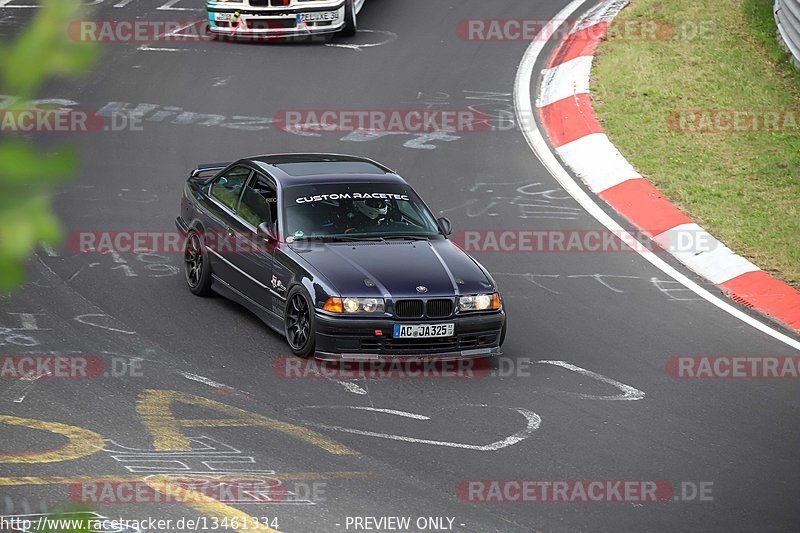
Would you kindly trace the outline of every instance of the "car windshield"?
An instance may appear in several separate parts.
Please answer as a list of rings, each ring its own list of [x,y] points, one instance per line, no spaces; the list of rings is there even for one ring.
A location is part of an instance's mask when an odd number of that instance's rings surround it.
[[[410,187],[394,183],[342,183],[338,184],[307,185],[290,187],[284,190],[284,228],[287,240],[336,239],[349,240],[353,238],[430,238],[440,235],[435,219]]]

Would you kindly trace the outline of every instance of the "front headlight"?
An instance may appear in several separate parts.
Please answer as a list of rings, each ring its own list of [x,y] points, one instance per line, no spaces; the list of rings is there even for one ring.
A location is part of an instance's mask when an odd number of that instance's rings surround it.
[[[373,298],[371,297],[363,298],[345,297],[342,302],[342,312],[349,314],[354,314],[365,313],[370,314],[379,313],[383,313],[385,309],[385,301],[381,298]]]
[[[493,293],[489,294],[464,295],[458,297],[458,308],[459,312],[495,310],[500,309],[501,305],[499,293]]]

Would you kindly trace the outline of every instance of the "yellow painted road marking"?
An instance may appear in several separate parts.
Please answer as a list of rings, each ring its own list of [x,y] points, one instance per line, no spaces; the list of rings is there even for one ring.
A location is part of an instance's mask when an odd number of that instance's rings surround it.
[[[0,454],[0,463],[16,463],[29,464],[58,462],[77,459],[91,455],[103,449],[104,443],[102,436],[89,430],[69,425],[4,415],[0,415],[0,424],[5,424],[24,427],[58,434],[67,438],[69,442],[60,448],[54,450],[39,452],[28,452],[17,454]]]
[[[202,397],[182,392],[162,390],[144,390],[137,401],[136,409],[140,416],[143,424],[152,436],[154,449],[160,451],[191,451],[191,443],[183,434],[181,427],[262,427],[277,430],[321,448],[333,454],[342,455],[357,455],[358,452],[336,442],[315,431],[303,427],[273,419],[219,402]],[[213,410],[234,417],[225,419],[176,419],[172,411],[172,406],[175,402]]]

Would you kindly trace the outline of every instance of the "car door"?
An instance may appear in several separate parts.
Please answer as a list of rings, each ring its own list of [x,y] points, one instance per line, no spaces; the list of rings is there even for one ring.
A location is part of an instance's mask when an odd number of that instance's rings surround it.
[[[252,173],[251,169],[245,166],[240,165],[231,168],[213,180],[208,189],[207,217],[204,221],[205,227],[205,241],[210,257],[213,273],[229,285],[237,287],[243,284],[243,274],[236,269],[234,260],[235,250],[235,229],[237,225],[237,217],[236,213],[242,193]]]
[[[277,232],[277,191],[275,182],[270,178],[255,171],[245,186],[236,212],[237,216],[233,229],[237,242],[237,252],[231,257],[235,267],[243,273],[243,286],[236,288],[250,299],[267,310],[272,310],[272,296],[276,293],[280,295],[279,286],[273,277],[274,272],[273,257],[276,243],[268,241],[257,234],[257,227],[265,222]]]

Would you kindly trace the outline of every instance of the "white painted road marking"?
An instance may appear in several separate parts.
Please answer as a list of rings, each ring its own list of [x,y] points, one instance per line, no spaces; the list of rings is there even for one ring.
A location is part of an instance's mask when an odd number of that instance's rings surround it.
[[[181,2],[181,0],[170,0],[165,3],[156,9],[159,10],[184,11],[205,11],[204,9],[198,8],[173,7],[177,4]]]
[[[426,416],[397,410],[370,407],[354,406],[351,409],[391,414],[394,415],[409,418],[420,420],[428,420],[431,418]]]
[[[231,387],[218,382],[212,380],[203,376],[181,371],[179,374],[186,378],[186,379],[202,383],[211,387],[219,389],[230,389]]]
[[[362,395],[366,395],[367,391],[355,383],[354,382],[339,380],[333,380],[337,383],[341,385],[348,391],[355,394]]]
[[[91,314],[87,314],[79,315],[74,318],[77,322],[99,328],[104,329],[111,331],[129,335],[135,335],[137,332],[124,330],[100,324],[93,322],[89,319],[93,317],[96,318],[113,318],[109,315],[100,313],[95,313]]]
[[[142,45],[137,48],[137,50],[142,51],[150,51],[173,52],[188,52],[193,50],[191,49],[167,48],[159,47],[151,47],[147,45]]]
[[[306,406],[303,408],[326,409],[348,409],[366,411],[384,413],[409,418],[420,420],[429,420],[430,417],[423,415],[398,410],[361,406],[334,406],[316,405],[314,406]]]
[[[643,391],[597,373],[582,368],[564,361],[548,360],[535,361],[540,364],[547,364],[561,367],[613,386],[621,390],[622,394],[612,396],[596,395],[589,395],[581,393],[576,393],[564,391],[564,393],[576,396],[584,399],[613,401],[617,400],[628,401],[633,401],[642,399],[646,396]]]
[[[33,376],[27,376],[21,377],[18,381],[13,384],[4,392],[3,397],[5,399],[10,400],[14,403],[22,403],[33,385],[39,379],[46,375],[53,375],[48,371],[44,374],[40,374]]]
[[[380,46],[396,40],[398,37],[397,33],[381,30],[373,30],[361,29],[357,32],[360,34],[376,34],[383,35],[386,37],[381,41],[373,43],[359,44],[337,43],[325,43],[325,46],[330,47],[351,49],[358,52],[361,52],[363,48],[368,48]]]
[[[349,428],[310,422],[303,422],[309,426],[365,436],[370,436],[406,442],[480,451],[496,451],[516,444],[530,437],[541,425],[541,417],[535,413],[525,408],[503,407],[502,409],[512,410],[520,414],[525,418],[526,424],[525,428],[498,441],[485,445],[478,445],[418,438]],[[466,405],[464,407],[485,407],[487,406]],[[414,415],[413,413],[406,413],[400,416]],[[344,408],[353,408],[350,406],[338,406]],[[424,417],[424,415],[416,415],[411,417]],[[307,406],[313,408],[319,406]]]
[[[33,9],[41,7],[40,5],[12,5],[11,3],[16,0],[0,0],[0,9],[5,8]]]

